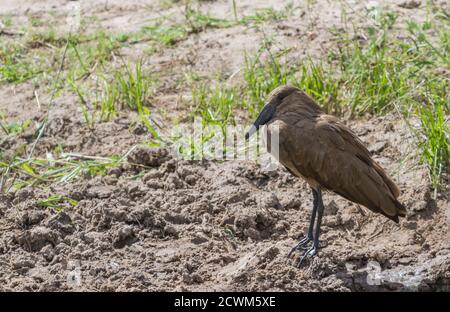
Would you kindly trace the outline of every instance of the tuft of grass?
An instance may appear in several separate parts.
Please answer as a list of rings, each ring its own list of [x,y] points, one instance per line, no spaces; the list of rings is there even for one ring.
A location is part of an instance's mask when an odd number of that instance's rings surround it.
[[[45,25],[44,21],[40,18],[35,16],[33,16],[29,18],[29,21],[32,27],[40,27]]]
[[[396,16],[389,13],[372,12],[373,24],[362,33],[366,40],[359,41],[344,39],[336,52],[329,57],[338,64],[337,72],[338,90],[337,99],[341,106],[350,110],[352,116],[365,113],[382,114],[395,108],[405,116],[405,120],[411,125],[411,117],[420,120],[418,128],[410,127],[416,136],[422,162],[428,166],[431,184],[435,191],[439,190],[443,177],[449,166],[449,139],[450,135],[449,122],[449,81],[448,76],[450,53],[449,45],[450,31],[436,20],[419,24],[414,21],[407,22],[408,38],[402,41],[389,37],[389,31],[396,21]]]
[[[58,157],[52,157],[45,159],[39,158],[25,159],[16,156],[10,160],[0,159],[0,192],[7,192],[12,189],[19,189],[26,186],[31,185],[35,186],[40,184],[65,183],[76,180],[80,176],[93,177],[99,175],[105,175],[110,168],[115,167],[126,160],[126,155],[121,157],[113,157],[109,158],[88,156],[73,154],[62,154]]]
[[[53,74],[59,71],[59,60],[55,57],[62,54],[68,44],[67,54],[64,66],[62,68],[62,74],[69,80],[77,81],[85,78],[94,73],[96,69],[102,66],[106,66],[111,60],[114,52],[125,44],[123,36],[116,36],[103,31],[99,31],[89,35],[82,33],[60,35],[51,27],[40,32],[28,31],[22,39],[14,40],[5,40],[0,42],[0,83],[13,83],[18,84],[34,78],[41,84],[49,84],[51,89],[55,89],[59,90],[71,85],[66,83],[55,85]]]
[[[337,57],[341,74],[340,78],[345,99],[348,103],[352,115],[359,115],[366,112],[377,113],[383,113],[389,110],[393,109],[394,100],[403,96],[406,90],[407,78],[401,71],[402,65],[397,57],[401,57],[398,52],[391,53],[390,41],[388,36],[389,32],[396,20],[397,16],[393,14],[382,14],[377,11],[369,11],[369,17],[372,16],[372,25],[366,28],[365,34],[367,42],[360,42],[352,39],[346,38],[342,40]]]
[[[199,10],[194,10],[188,7],[185,12],[185,19],[188,26],[189,24],[189,33],[197,33],[205,30],[209,28],[227,28],[235,25],[236,23],[234,21],[215,17],[204,13]]]
[[[219,18],[203,12],[197,9],[194,9],[188,4],[185,9],[183,22],[167,24],[168,17],[164,17],[155,21],[153,24],[143,27],[140,32],[126,36],[131,43],[143,41],[149,41],[151,46],[150,51],[152,52],[159,49],[162,46],[172,46],[179,42],[187,39],[189,35],[202,32],[207,29],[222,28],[227,28],[239,25],[243,25],[248,26],[261,24],[267,21],[277,21],[285,19],[291,15],[293,11],[293,5],[291,2],[285,7],[279,10],[271,8],[259,9],[252,15],[245,16],[240,19],[237,18],[237,13],[235,3],[233,5],[234,15],[234,20]]]
[[[11,15],[3,15],[1,19],[1,23],[6,27],[11,27],[13,24],[13,19]]]
[[[219,125],[223,130],[227,125],[235,123],[233,111],[239,103],[238,95],[235,89],[228,87],[223,84],[217,84],[213,88],[203,85],[196,87],[192,87],[191,90],[192,98],[194,106],[194,112],[202,117],[203,122],[210,124]]]
[[[137,111],[141,122],[154,139],[158,139],[159,135],[154,125],[149,107],[149,99],[153,82],[151,78],[142,72],[142,61],[138,61],[134,66],[127,64],[120,69],[115,70],[112,74],[113,79],[108,79],[104,76],[97,78],[97,91],[95,92],[92,100],[88,93],[84,91],[80,85],[76,84],[74,80],[69,81],[72,92],[76,93],[79,99],[82,112],[87,126],[93,128],[96,122],[109,121],[125,109]]]
[[[294,83],[294,85],[303,90],[317,100],[317,101],[327,113],[332,113],[338,115],[342,113],[342,108],[337,98],[339,87],[338,81],[336,81],[330,73],[331,70],[326,71],[322,62],[315,62],[310,58],[303,61],[297,71],[297,78]]]
[[[245,25],[254,24],[258,25],[268,21],[280,21],[285,19],[292,15],[294,9],[292,1],[285,6],[285,7],[278,10],[271,8],[258,9],[253,15],[248,15],[243,17],[238,23]]]
[[[68,40],[62,36],[58,36],[55,29],[52,27],[50,27],[45,30],[37,32],[30,32],[27,37],[26,41],[26,45],[32,49],[44,46],[57,47],[62,48]]]
[[[255,116],[264,104],[269,93],[278,86],[283,85],[290,84],[299,88],[308,93],[318,101],[326,112],[341,113],[341,107],[337,100],[339,83],[331,74],[332,68],[329,63],[326,69],[322,62],[314,62],[312,58],[308,57],[298,63],[291,63],[284,59],[289,52],[287,49],[274,53],[269,45],[266,41],[254,56],[245,55],[245,62],[243,74],[248,92],[247,97],[248,109],[251,116]]]
[[[12,134],[17,135],[23,133],[31,124],[31,120],[26,120],[20,123],[12,122],[14,123],[8,123],[4,120],[6,119],[3,113],[1,111],[0,113],[0,130],[1,130],[7,135]]]
[[[207,84],[207,78],[194,73],[184,75],[189,82],[192,103],[189,103],[192,108],[191,115],[193,128],[189,130],[187,136],[184,129],[175,129],[180,133],[172,133],[172,137],[169,138],[169,143],[175,146],[180,154],[189,159],[199,159],[212,157],[214,159],[224,157],[227,151],[227,140],[233,140],[233,137],[226,138],[231,132],[227,131],[227,127],[231,125],[236,126],[236,110],[243,108],[243,102],[242,95],[239,88],[219,79],[211,84]]]
[[[149,40],[155,45],[171,46],[175,44],[180,41],[185,39],[187,35],[187,30],[181,25],[176,25],[164,26],[157,24],[152,25],[143,27],[142,31],[144,36],[148,36],[148,40]],[[138,41],[143,40],[139,37],[133,41]],[[152,48],[156,49],[156,46]]]
[[[57,212],[59,212],[63,211],[65,207],[69,206],[70,207],[74,207],[78,205],[77,201],[71,198],[57,194],[53,194],[55,195],[52,195],[47,198],[37,201],[36,205],[39,207],[49,208]]]
[[[124,67],[125,72],[117,71],[114,76],[114,80],[118,82],[117,83],[119,102],[121,106],[125,106],[133,110],[141,111],[143,107],[146,103],[150,92],[150,88],[151,82],[149,78],[142,73],[142,61],[140,61],[135,64],[134,70],[129,64]]]
[[[17,42],[13,41],[7,41],[3,42],[0,42],[0,83],[5,83],[3,82],[19,84],[35,76],[43,71],[43,70],[39,68],[35,62],[28,57],[28,52],[24,46]]]
[[[247,108],[251,116],[257,115],[262,107],[269,93],[278,86],[292,83],[294,76],[294,70],[281,63],[280,58],[288,52],[288,50],[283,50],[277,53],[272,52],[267,42],[266,41],[256,54],[257,55],[251,56],[245,53],[245,62],[243,74],[246,83],[248,94]],[[265,60],[262,58],[264,52]]]
[[[428,166],[429,170],[430,180],[435,192],[440,189],[443,175],[450,167],[450,100],[448,82],[444,83],[435,81],[427,81],[423,102],[417,103],[414,108],[414,114],[420,122],[420,128],[412,128],[416,136],[421,153],[420,154],[422,162]]]
[[[150,41],[151,51],[157,50],[161,46],[172,46],[181,41],[185,40],[191,34],[201,32],[209,28],[226,28],[235,25],[235,22],[225,19],[218,18],[193,9],[188,5],[185,10],[184,21],[179,23],[167,24],[168,17],[164,17],[155,21],[153,24],[143,27],[139,33],[131,35],[131,42]]]
[[[66,76],[75,81],[86,78],[95,72],[97,68],[105,67],[111,60],[114,52],[118,50],[123,44],[121,36],[115,36],[103,31],[99,31],[86,38],[82,36],[71,37],[69,41],[69,46],[67,58],[67,63],[68,63]]]

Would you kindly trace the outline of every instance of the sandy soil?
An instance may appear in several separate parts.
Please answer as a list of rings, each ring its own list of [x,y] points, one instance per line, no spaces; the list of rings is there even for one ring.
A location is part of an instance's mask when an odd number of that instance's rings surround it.
[[[252,161],[182,161],[169,150],[137,146],[128,157],[129,162],[147,167],[125,164],[109,171],[107,175],[93,178],[82,177],[73,184],[54,184],[45,189],[28,187],[0,196],[0,290],[51,291],[81,290],[86,291],[208,290],[263,291],[450,290],[450,202],[444,193],[433,199],[425,168],[419,164],[413,139],[404,122],[396,114],[347,122],[369,147],[374,156],[397,182],[402,192],[400,199],[408,209],[408,215],[399,225],[330,193],[324,194],[325,210],[321,249],[318,257],[299,270],[286,255],[306,230],[312,205],[312,196],[306,184],[281,168],[274,172],[266,172]],[[185,70],[206,71],[215,67],[230,76],[242,66],[242,50],[256,48],[262,39],[261,32],[239,26],[226,29],[211,29],[189,37],[172,48],[161,51],[147,61],[146,66],[155,67],[166,84],[159,91],[156,105],[177,109],[177,100],[185,91],[174,86]],[[43,155],[62,143],[65,151],[100,156],[123,154],[145,139],[132,114],[98,124],[93,131],[86,129],[74,95],[62,94],[50,111],[48,131],[37,146],[36,155]],[[340,13],[344,3],[322,0],[315,3],[313,13],[302,2],[293,16],[284,21],[267,23],[263,28],[269,33],[277,33],[281,44],[294,47],[293,59],[314,51],[319,55],[335,43],[329,29],[343,27]],[[178,7],[162,9],[157,1],[121,1],[100,2],[81,1],[84,13],[98,17],[99,26],[115,31],[140,29],[150,17],[172,13],[175,18],[182,13]],[[47,110],[37,107],[32,84],[25,83],[20,86],[0,86],[0,107],[10,121],[40,120]],[[0,12],[24,20],[35,15],[58,19],[65,14],[68,2],[51,0],[31,1],[15,1],[1,2]],[[53,194],[59,194],[78,200],[78,205],[58,213],[36,205],[37,201]],[[0,148],[13,151],[33,141],[33,132],[27,131],[18,138],[0,136]],[[419,20],[425,13],[424,7],[409,8],[405,1],[388,2],[403,20],[413,13]],[[232,17],[229,1],[213,1],[202,4],[204,8],[223,16]],[[362,23],[364,18],[357,13],[374,2],[345,3],[353,23]],[[272,1],[239,1],[239,14],[251,13],[255,8],[268,7]],[[122,50],[126,57],[137,57],[145,48],[143,43]],[[41,102],[48,101],[49,95],[41,94]]]

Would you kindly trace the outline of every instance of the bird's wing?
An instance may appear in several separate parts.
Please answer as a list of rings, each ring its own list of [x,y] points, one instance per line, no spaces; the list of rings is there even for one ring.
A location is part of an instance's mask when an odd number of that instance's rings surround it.
[[[316,128],[319,135],[329,139],[329,143],[334,143],[336,147],[343,151],[347,151],[354,155],[367,165],[375,170],[380,176],[395,198],[399,196],[400,192],[396,184],[389,178],[384,170],[377,162],[373,160],[370,153],[361,140],[347,127],[339,122],[335,117],[327,115],[322,115],[319,119],[316,125]]]
[[[280,161],[293,172],[297,173],[309,180],[315,181],[320,185],[339,194],[352,201],[363,205],[375,212],[381,213],[395,220],[398,214],[404,214],[404,209],[396,199],[399,193],[397,186],[389,179],[382,168],[371,158],[370,153],[352,131],[338,122],[336,118],[324,114],[313,121],[303,121],[296,123],[280,121],[282,132],[280,136]]]

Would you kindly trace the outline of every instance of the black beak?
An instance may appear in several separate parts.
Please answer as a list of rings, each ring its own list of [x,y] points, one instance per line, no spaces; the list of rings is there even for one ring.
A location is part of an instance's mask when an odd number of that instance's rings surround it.
[[[261,126],[267,123],[273,116],[275,112],[275,108],[273,105],[269,104],[265,104],[264,108],[263,109],[259,115],[254,123],[245,135],[245,139],[248,140],[259,128]]]

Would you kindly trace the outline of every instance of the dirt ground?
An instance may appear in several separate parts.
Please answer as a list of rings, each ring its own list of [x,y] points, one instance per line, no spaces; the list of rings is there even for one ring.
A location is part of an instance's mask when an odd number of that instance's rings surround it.
[[[325,210],[320,254],[300,270],[286,254],[307,229],[312,205],[312,195],[306,184],[280,167],[276,172],[266,172],[253,161],[191,161],[179,159],[171,150],[139,146],[146,137],[136,127],[133,114],[97,124],[93,131],[86,127],[74,95],[64,94],[57,98],[49,114],[49,130],[36,147],[36,155],[43,155],[63,143],[66,152],[95,156],[122,155],[138,144],[128,157],[129,162],[147,167],[124,164],[109,171],[107,175],[91,178],[83,177],[71,184],[53,184],[46,188],[28,187],[0,196],[0,291],[168,291],[177,290],[200,291],[293,291],[450,290],[450,206],[448,195],[438,193],[434,200],[425,167],[419,164],[413,137],[401,117],[395,114],[346,122],[367,145],[375,158],[397,182],[401,190],[400,200],[407,207],[408,215],[397,224],[330,193],[324,195]],[[184,92],[173,87],[186,68],[201,72],[214,67],[231,76],[242,66],[244,49],[254,49],[262,39],[260,32],[236,26],[225,29],[208,29],[156,54],[146,65],[153,66],[165,83],[158,92],[156,107],[168,107],[174,115],[179,109],[178,100]],[[341,11],[344,2],[353,23],[363,23],[364,16],[357,14],[362,8],[373,5],[374,1],[339,2],[321,0],[313,2],[314,10],[306,10],[306,3],[294,1],[301,8],[286,20],[264,25],[266,33],[278,33],[281,44],[293,47],[299,58],[307,52],[320,54],[335,43],[329,29],[342,26]],[[97,16],[99,25],[113,32],[138,29],[151,17],[170,13],[181,14],[178,7],[163,8],[158,1],[80,1],[84,14]],[[9,120],[20,121],[30,119],[37,121],[45,115],[46,109],[37,107],[33,87],[29,82],[16,86],[0,86],[0,107]],[[25,20],[33,15],[46,16],[51,9],[56,22],[66,13],[69,2],[52,0],[28,1],[1,1],[0,12]],[[53,194],[59,194],[78,200],[78,205],[57,213],[47,208],[38,208],[36,202]],[[404,20],[413,13],[418,20],[426,14],[424,6],[407,5],[415,1],[384,2]],[[12,150],[32,142],[34,134],[26,131],[17,138],[0,137],[1,149]],[[219,16],[233,16],[229,1],[206,1],[201,6]],[[272,1],[246,1],[238,1],[240,14],[251,13],[255,8],[270,7]],[[145,49],[143,43],[122,50],[125,57],[136,58]],[[50,95],[43,93],[40,102],[48,101]]]

